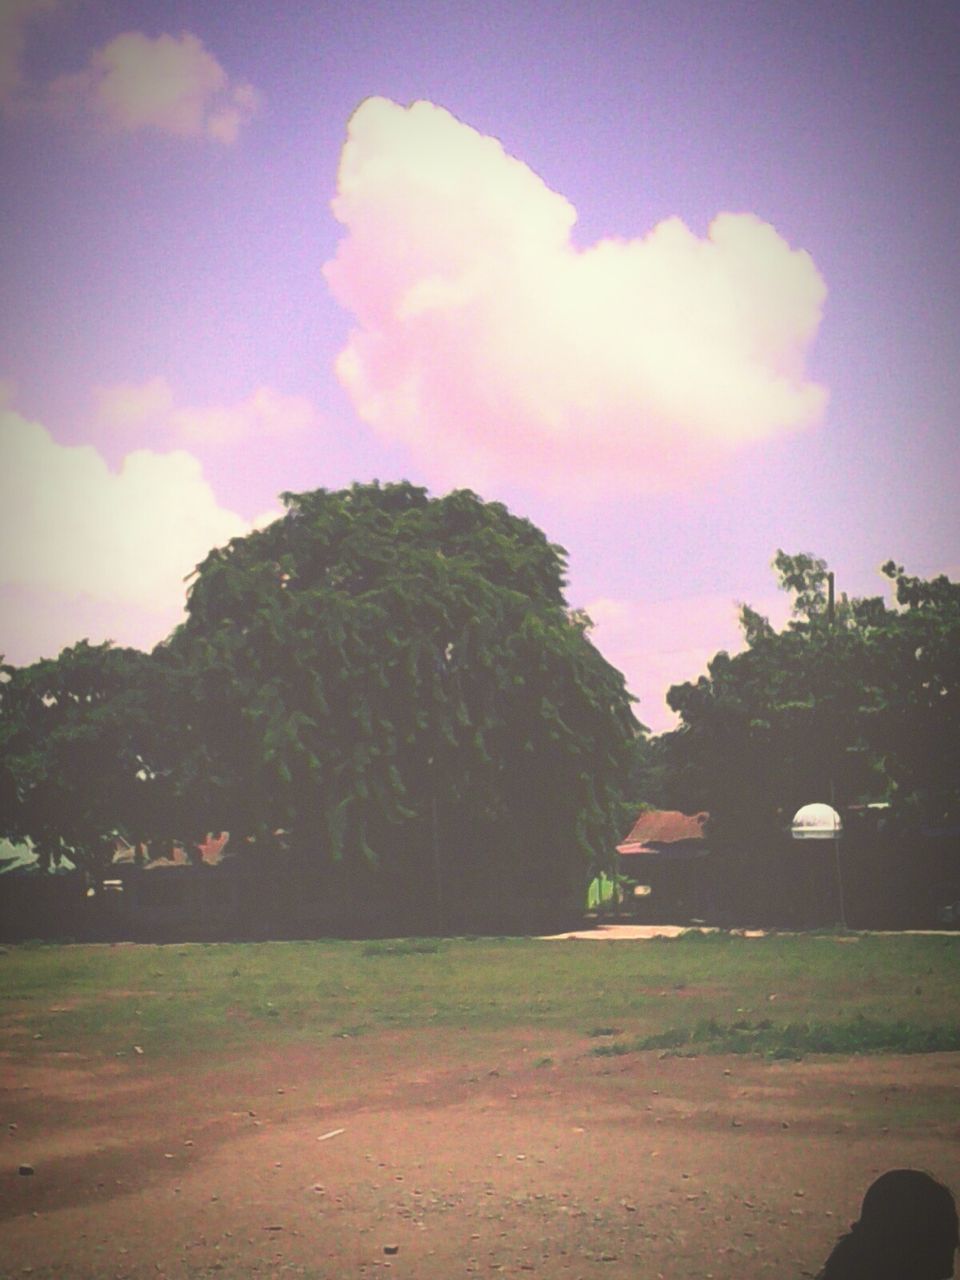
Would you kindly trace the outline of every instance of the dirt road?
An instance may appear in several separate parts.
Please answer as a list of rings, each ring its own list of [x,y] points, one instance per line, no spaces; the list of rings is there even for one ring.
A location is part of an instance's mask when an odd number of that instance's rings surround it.
[[[98,1065],[57,1054],[13,1077],[6,1057],[0,1099],[0,1275],[66,1279],[236,1276],[379,1277],[391,1280],[451,1280],[459,1275],[619,1280],[812,1276],[856,1210],[862,1190],[881,1170],[898,1165],[927,1167],[960,1190],[960,1054],[774,1063],[740,1057],[594,1056],[590,1041],[547,1031],[502,1033],[476,1042],[438,1030],[352,1038],[294,1050],[266,1047],[254,1057],[200,1073],[133,1059]]]

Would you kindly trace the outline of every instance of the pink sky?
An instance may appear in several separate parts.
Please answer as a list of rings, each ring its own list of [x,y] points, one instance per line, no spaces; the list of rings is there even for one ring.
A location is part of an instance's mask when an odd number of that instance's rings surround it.
[[[669,684],[696,676],[716,649],[738,645],[737,600],[785,617],[768,565],[778,547],[825,555],[849,593],[880,591],[877,567],[891,555],[923,575],[960,566],[957,508],[960,296],[958,141],[960,22],[956,6],[680,4],[657,10],[631,4],[494,4],[473,15],[448,5],[299,6],[280,15],[246,5],[13,0],[0,11],[0,259],[5,287],[0,354],[0,651],[21,664],[85,636],[151,647],[179,620],[186,576],[209,548],[272,517],[279,492],[406,477],[433,490],[466,485],[532,519],[570,552],[570,603],[593,613],[596,643],[627,677],[643,721],[658,730],[672,722],[662,698]]]

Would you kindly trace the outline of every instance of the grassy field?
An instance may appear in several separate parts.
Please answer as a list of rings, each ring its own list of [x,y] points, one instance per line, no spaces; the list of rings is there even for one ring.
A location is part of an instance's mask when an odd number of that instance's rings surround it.
[[[6,1048],[19,1056],[65,1050],[103,1058],[144,1052],[154,1058],[235,1053],[259,1042],[315,1044],[332,1038],[374,1036],[387,1030],[452,1027],[478,1033],[521,1027],[549,1028],[595,1037],[597,1053],[619,1054],[647,1048],[687,1055],[711,1051],[760,1053],[776,1057],[821,1052],[960,1050],[960,938],[936,936],[770,936],[766,938],[689,934],[676,939],[635,944],[513,939],[472,939],[242,944],[60,946],[31,944],[5,948],[0,956],[0,1029]]]
[[[656,1276],[765,1280],[815,1274],[870,1183],[885,1167],[918,1166],[960,1188],[956,1121],[960,1066],[960,1050],[960,936],[741,936],[692,934],[661,941],[474,939],[190,945],[25,945],[0,949],[0,1276],[31,1274],[32,1280],[237,1280],[254,1278],[448,1280],[453,1276],[538,1274],[548,1280],[655,1280]]]

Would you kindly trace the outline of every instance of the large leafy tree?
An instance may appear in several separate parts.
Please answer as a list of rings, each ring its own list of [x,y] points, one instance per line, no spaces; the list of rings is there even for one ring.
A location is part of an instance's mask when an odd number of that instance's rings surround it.
[[[581,902],[592,866],[605,859],[617,830],[617,807],[637,728],[622,679],[589,642],[587,621],[569,613],[563,595],[564,553],[530,523],[463,490],[435,500],[411,484],[375,485],[284,495],[285,517],[208,555],[190,588],[187,620],[157,652],[174,702],[180,754],[176,770],[176,807],[186,821],[232,832],[232,840],[276,859],[284,848],[287,872],[331,895],[373,897],[444,928],[460,919],[503,917],[506,903],[558,907]]]
[[[863,662],[866,631],[860,619],[874,607],[842,598],[830,617],[826,565],[810,556],[787,556],[780,552],[775,562],[781,586],[794,595],[793,618],[780,633],[749,606],[741,606],[741,624],[747,648],[735,656],[720,651],[709,663],[707,675],[669,690],[668,702],[681,716],[681,726],[666,742],[672,784],[685,801],[712,812],[714,835],[761,830],[809,800],[854,799],[875,784],[868,763],[854,748],[859,744],[858,716],[869,684]]]
[[[825,563],[809,555],[790,556],[779,551],[774,563],[782,587],[794,595],[793,619],[779,632],[747,605],[740,610],[746,650],[734,656],[718,652],[700,679],[671,688],[667,699],[680,716],[680,727],[652,745],[645,774],[662,802],[711,812],[711,837],[721,850],[759,850],[763,857],[754,865],[745,859],[743,880],[756,882],[772,866],[769,853],[795,811],[807,801],[828,801],[841,808],[857,802],[885,800],[892,806],[889,826],[946,827],[960,819],[960,587],[943,577],[928,582],[910,576],[891,561],[882,570],[896,585],[897,604],[889,607],[882,598],[833,600],[832,579]]]

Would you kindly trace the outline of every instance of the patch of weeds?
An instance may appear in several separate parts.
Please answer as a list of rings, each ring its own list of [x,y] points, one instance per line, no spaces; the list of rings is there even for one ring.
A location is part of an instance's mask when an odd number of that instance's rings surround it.
[[[803,1054],[797,1050],[791,1049],[785,1046],[781,1046],[772,1051],[769,1055],[773,1060],[798,1062],[803,1060]]]
[[[687,1029],[678,1029],[674,1028],[642,1038],[636,1041],[634,1048],[642,1050],[650,1049],[675,1050],[689,1042],[691,1032]]]
[[[888,1022],[863,1016],[857,1016],[844,1022],[831,1024],[813,1022],[787,1025],[783,1030],[780,1047],[802,1052],[821,1053],[894,1053],[912,1054],[960,1051],[960,1026],[920,1026],[903,1020]]]
[[[689,1057],[689,1051],[742,1054],[755,1053],[779,1060],[799,1060],[806,1054],[930,1053],[960,1050],[960,1027],[935,1026],[923,1027],[903,1021],[887,1022],[858,1015],[851,1019],[831,1023],[812,1021],[776,1025],[769,1019],[753,1021],[743,1019],[724,1024],[711,1017],[690,1028],[676,1028],[638,1039],[631,1048],[638,1050],[668,1050]]]
[[[413,938],[369,942],[363,947],[362,955],[366,957],[423,954],[437,954],[441,949],[441,942],[436,939],[422,939]]]
[[[608,1044],[602,1044],[598,1045],[591,1050],[592,1055],[601,1057],[610,1056],[622,1056],[634,1052],[637,1046],[623,1041],[615,1041]]]
[[[545,1056],[536,1060],[534,1064],[535,1068],[547,1068],[553,1066],[553,1058],[549,1056]]]
[[[704,930],[700,928],[688,928],[681,931],[674,940],[678,942],[711,943],[726,943],[731,941],[733,936],[729,931],[716,929]]]

